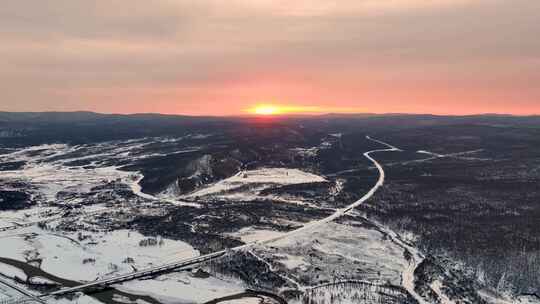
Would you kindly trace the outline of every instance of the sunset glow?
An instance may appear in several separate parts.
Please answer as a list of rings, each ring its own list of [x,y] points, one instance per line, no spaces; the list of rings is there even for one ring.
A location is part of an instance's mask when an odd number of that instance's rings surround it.
[[[258,104],[246,110],[249,114],[262,115],[274,115],[297,114],[316,114],[332,112],[347,112],[351,109],[343,109],[332,107],[308,106],[294,105],[272,104]]]
[[[324,106],[312,106],[294,105],[272,104],[257,104],[243,111],[249,114],[256,115],[270,116],[275,115],[285,115],[289,114],[308,115],[314,115],[328,113],[358,113],[365,112],[366,109],[358,107],[346,107]]]
[[[284,113],[283,109],[277,106],[269,105],[259,105],[249,110],[250,113],[260,115],[275,115]]]

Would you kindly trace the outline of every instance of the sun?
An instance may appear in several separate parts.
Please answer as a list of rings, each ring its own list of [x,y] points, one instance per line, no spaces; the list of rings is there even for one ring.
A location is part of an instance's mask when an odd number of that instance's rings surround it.
[[[251,113],[259,115],[277,115],[283,113],[282,109],[278,106],[270,105],[258,105],[249,110]]]

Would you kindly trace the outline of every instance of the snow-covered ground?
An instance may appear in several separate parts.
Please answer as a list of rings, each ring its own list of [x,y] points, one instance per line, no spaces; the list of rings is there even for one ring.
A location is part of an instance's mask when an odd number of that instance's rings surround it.
[[[278,248],[276,259],[287,268],[298,275],[308,270],[308,266],[318,266],[321,272],[313,275],[313,277],[319,276],[321,280],[326,278],[332,280],[333,271],[341,269],[345,272],[354,273],[360,264],[363,272],[358,278],[375,281],[389,281],[400,286],[401,274],[407,264],[403,254],[403,249],[385,238],[383,234],[378,231],[361,227],[331,222],[316,228],[310,231],[306,231],[296,234],[294,238],[285,238],[272,243],[272,247]]]
[[[143,179],[143,175],[139,173],[136,173],[138,177],[136,178],[131,177],[131,182],[128,182],[130,188],[134,194],[138,196],[146,199],[152,201],[162,201],[170,203],[177,206],[183,206],[200,207],[200,205],[196,203],[186,202],[176,199],[173,195],[168,193],[164,193],[157,197],[153,195],[142,192],[142,188],[139,182]]]
[[[62,298],[58,299],[54,298],[47,299],[46,303],[55,304],[103,304],[103,303],[95,299],[90,296],[80,293],[78,293],[71,299],[66,298]],[[126,301],[126,304],[132,303],[130,301]],[[139,304],[147,304],[142,302]]]
[[[306,158],[310,158],[315,157],[317,156],[320,150],[320,148],[318,147],[314,147],[310,148],[297,148],[291,149],[291,151],[302,157]]]
[[[306,261],[303,256],[294,255],[288,254],[277,254],[279,255],[275,255],[279,260],[279,262],[285,266],[287,268],[292,270],[297,268],[304,267],[304,268],[309,265]]]
[[[310,183],[323,182],[328,181],[324,178],[314,174],[296,169],[284,168],[261,168],[261,169],[242,171],[231,177],[220,181],[209,186],[191,193],[184,197],[188,198],[211,197],[215,198],[242,201],[247,201],[261,198],[272,199],[278,201],[282,200],[287,202],[303,204],[301,201],[285,199],[274,195],[260,195],[260,192],[266,189],[277,186]]]
[[[1,177],[6,181],[24,181],[38,190],[32,192],[40,201],[47,202],[55,202],[57,195],[60,191],[66,191],[74,193],[88,193],[93,187],[117,180],[127,180],[131,173],[118,170],[118,168],[113,166],[97,168],[87,169],[80,167],[68,167],[58,164],[41,163],[37,164],[27,165],[23,170],[3,171]]]
[[[141,246],[141,242],[149,239],[134,231],[120,230],[107,233],[91,233],[85,232],[81,235],[84,240],[78,240],[78,234],[56,234],[52,232],[41,231],[35,227],[24,228],[21,234],[4,236],[1,241],[5,249],[0,252],[0,257],[5,257],[22,261],[38,258],[42,258],[41,269],[53,275],[69,280],[88,281],[131,272],[137,269],[145,268],[199,255],[191,246],[183,242],[174,240],[156,238],[157,246]],[[150,296],[164,303],[200,303],[242,292],[247,288],[240,281],[224,280],[213,277],[205,278],[199,277],[189,272],[179,272],[162,275],[151,279],[129,281],[115,287],[119,290],[132,294]],[[93,304],[102,303],[95,299],[79,293],[73,300],[64,299],[59,300],[49,298],[48,303],[74,303]],[[24,272],[17,268],[9,265],[0,263],[0,274],[12,278],[16,276],[22,279],[26,279]],[[49,280],[36,277],[37,282]]]
[[[119,230],[108,233],[83,233],[84,240],[79,241],[77,234],[64,234],[42,233],[36,230],[34,234],[16,235],[2,238],[3,249],[0,253],[0,257],[5,257],[21,261],[25,261],[30,258],[42,258],[41,269],[56,276],[71,280],[88,281],[116,274],[129,273],[136,269],[164,263],[169,260],[197,256],[198,252],[184,242],[167,239],[155,239],[159,243],[154,246],[141,246],[141,242],[148,239],[137,232],[125,230]]]
[[[485,290],[479,290],[478,293],[488,304],[540,304],[540,298],[536,296],[532,295],[524,295],[513,298],[507,295],[497,293],[491,290],[483,289]]]
[[[107,154],[99,151],[86,156],[68,157],[68,156],[84,148],[77,146],[71,146],[63,144],[54,144],[52,145],[43,145],[31,147],[0,156],[0,161],[4,162],[13,161],[22,161],[26,162],[24,166],[18,170],[2,171],[0,176],[3,182],[8,184],[11,182],[23,182],[27,184],[24,191],[29,191],[38,203],[55,202],[57,194],[62,191],[66,191],[76,193],[87,193],[95,186],[119,179],[127,179],[130,173],[118,170],[118,168],[113,166],[91,166],[91,168],[79,166],[67,166],[66,163],[90,157],[98,158]]]
[[[6,277],[14,279],[14,278],[18,278],[22,280],[26,280],[27,278],[26,274],[21,270],[13,266],[5,264],[0,262],[0,274],[1,274]]]
[[[52,144],[29,147],[0,155],[0,162],[24,162],[23,166],[15,170],[8,170],[0,171],[0,182],[4,191],[22,191],[28,193],[34,204],[30,209],[11,211],[1,211],[0,216],[0,228],[44,220],[59,213],[59,208],[48,206],[51,202],[72,205],[76,205],[93,196],[99,196],[91,190],[98,186],[105,186],[112,182],[125,188],[144,200],[166,202],[177,205],[199,206],[198,204],[179,201],[173,198],[157,197],[142,192],[139,183],[144,176],[139,172],[131,172],[123,171],[120,166],[110,164],[127,158],[131,161],[146,157],[155,156],[155,153],[144,152],[140,149],[157,142],[173,143],[182,139],[155,138],[157,139],[141,139],[113,142],[108,142],[91,145],[74,146],[63,144]],[[175,150],[170,153],[181,153],[187,151],[194,151],[194,147],[186,150]],[[65,198],[58,199],[59,193],[67,194]],[[75,163],[84,160],[84,165]],[[96,198],[92,203],[101,200]]]
[[[23,294],[22,294],[6,285],[5,285],[0,282],[0,304],[3,301],[15,300],[16,299],[24,298]]]
[[[229,233],[228,235],[239,238],[245,243],[250,243],[259,240],[263,240],[272,238],[280,236],[284,234],[284,232],[274,231],[273,230],[255,229],[251,227],[245,227],[234,233]]]
[[[243,284],[237,281],[222,280],[214,277],[204,278],[199,278],[187,272],[179,272],[167,274],[151,280],[137,280],[126,282],[120,285],[116,286],[119,290],[131,293],[132,294],[149,295],[159,300],[164,303],[203,303],[218,298],[242,292],[247,288]]]
[[[8,210],[0,212],[0,228],[2,227],[11,226],[15,224],[23,224],[25,223],[39,221],[59,214],[60,210],[58,207],[34,206],[30,209],[18,210]]]

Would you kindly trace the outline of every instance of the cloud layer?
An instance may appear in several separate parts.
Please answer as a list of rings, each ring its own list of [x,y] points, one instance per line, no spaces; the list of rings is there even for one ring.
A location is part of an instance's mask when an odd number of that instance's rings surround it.
[[[535,0],[362,0],[326,1],[224,0],[88,1],[54,0],[18,0],[0,5],[0,74],[1,110],[23,111],[62,110],[93,110],[103,112],[154,112],[200,114],[238,114],[253,104],[271,101],[301,107],[365,109],[370,112],[397,112],[472,113],[485,112],[540,113],[540,15],[540,2]]]

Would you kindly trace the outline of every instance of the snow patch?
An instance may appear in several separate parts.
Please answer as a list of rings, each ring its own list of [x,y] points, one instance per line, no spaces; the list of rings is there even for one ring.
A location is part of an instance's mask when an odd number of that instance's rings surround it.
[[[250,243],[255,241],[262,240],[270,239],[286,234],[283,232],[275,231],[271,230],[257,229],[250,227],[245,227],[234,233],[228,234],[233,237],[238,237],[245,243]]]
[[[231,177],[216,183],[206,188],[197,191],[189,195],[191,197],[213,195],[222,193],[226,191],[231,191],[247,185],[258,185],[262,184],[279,185],[286,185],[317,182],[325,182],[326,179],[317,175],[296,169],[282,168],[262,168],[262,169],[242,171]]]
[[[25,273],[21,270],[13,266],[2,263],[0,263],[0,274],[7,277],[14,279],[16,277],[22,280],[26,281],[27,277]]]

